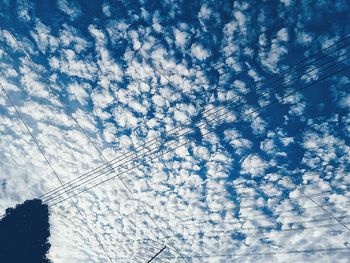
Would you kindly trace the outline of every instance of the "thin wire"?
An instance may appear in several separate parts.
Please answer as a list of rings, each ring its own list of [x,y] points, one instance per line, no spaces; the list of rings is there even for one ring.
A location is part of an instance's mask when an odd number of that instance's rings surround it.
[[[192,217],[191,219],[184,219],[176,221],[175,220],[177,226],[187,226],[185,225],[200,226],[217,225],[220,223],[211,223],[207,220],[198,220],[194,221]],[[230,226],[238,224],[242,225],[247,222],[250,222],[250,219],[254,219],[262,217],[263,218],[267,218],[267,216],[263,214],[254,214],[250,216],[240,216],[238,219],[229,221],[225,221],[223,225],[227,225]],[[297,215],[288,215],[282,216],[280,215],[284,214],[296,211],[294,210],[296,209],[292,209],[288,210],[284,210],[279,212],[275,215],[279,217],[277,218],[272,218],[278,220],[297,217],[295,216]],[[314,219],[309,221],[305,221],[287,222],[287,224],[296,224],[312,222],[329,220],[333,220],[333,218],[331,217],[325,217],[321,213],[322,218],[318,219]],[[306,207],[302,209],[304,210],[309,209],[320,208],[317,206],[313,206],[311,207]],[[350,202],[338,202],[340,203],[336,203],[333,205],[339,204],[348,205]],[[341,218],[349,218],[350,216],[350,215],[346,216],[342,215]],[[283,224],[283,222],[277,220],[277,224]],[[323,206],[332,206],[332,204],[327,204]],[[241,228],[239,228],[243,230],[245,229]],[[240,220],[242,221],[237,221]]]
[[[136,197],[124,180],[119,176],[115,169],[111,166],[106,158],[102,152],[92,140],[85,130],[82,127],[76,118],[68,112],[64,103],[61,99],[58,93],[53,89],[49,83],[47,83],[46,79],[38,68],[37,68],[29,55],[21,45],[10,31],[7,31],[15,42],[18,48],[22,51],[29,62],[33,67],[34,69],[41,77],[47,84],[47,86],[50,90],[52,94],[56,97],[58,101],[63,107],[66,112],[67,116],[71,118],[72,119],[87,138],[92,145],[106,163],[113,170],[117,177],[125,188],[130,194],[133,200],[135,200],[150,219],[156,226],[161,233],[166,237],[167,236],[162,230],[154,219],[144,206]],[[170,245],[174,246],[173,242],[169,239],[167,239]],[[181,257],[182,255],[178,249],[174,247],[174,248]]]
[[[269,199],[277,198],[281,198],[281,200],[272,202],[269,202],[269,205],[273,204],[277,204],[283,201],[288,200],[293,200],[307,198],[303,196],[301,197],[294,197],[296,198],[287,197],[283,198],[282,196],[276,196],[278,195],[272,196],[267,196],[269,195],[265,196]],[[220,191],[205,195],[200,197],[200,199],[207,198],[207,197],[225,193],[225,194],[232,195],[228,190],[224,190],[226,191]],[[311,196],[315,196],[317,197],[325,195],[331,193],[331,191],[326,191],[324,192],[316,193],[311,195]],[[253,205],[240,206],[240,208],[252,208],[256,206],[255,204],[251,204]],[[258,197],[245,198],[247,197],[237,196],[237,198],[244,198],[244,200],[254,199],[254,200]],[[184,200],[180,200],[179,202],[181,203],[185,203],[188,201]],[[177,206],[175,205],[171,206],[167,206],[167,208],[172,208]],[[262,195],[258,196],[263,198],[266,197]],[[250,187],[241,187],[244,188],[252,188]]]
[[[275,229],[280,227],[276,225],[271,225],[263,226],[252,228],[241,228],[245,223],[250,222],[250,217],[240,217],[239,219],[247,218],[246,220],[236,221],[230,221],[222,223],[210,224],[214,228],[214,226],[229,227],[232,233],[236,233],[236,231],[244,231],[243,233],[247,233],[246,231],[255,230],[265,230],[270,231],[275,230],[273,231],[279,232],[309,229],[315,229],[319,227],[334,226],[339,226],[338,222],[334,224],[322,226],[315,226],[307,228],[303,226],[299,228],[281,229]],[[310,220],[296,221],[290,221],[282,223],[283,222],[278,222],[279,225],[297,225],[311,223],[333,220],[333,217],[326,217],[319,215],[323,217],[315,218]],[[194,230],[194,228],[199,228],[195,230],[203,230],[202,226],[203,227],[209,225],[208,221],[205,220],[201,221],[196,221],[186,223],[182,223],[183,220],[181,220],[180,223],[176,223],[176,226],[190,225],[193,228],[190,230]],[[136,240],[129,240],[120,243],[127,244],[146,244],[148,247],[157,248],[145,242],[139,242],[148,240],[154,242],[154,240],[148,239],[138,239]],[[222,229],[216,229],[210,231],[212,232],[219,232],[228,233],[227,228]],[[288,216],[281,217],[284,219],[297,217],[297,215],[292,215]],[[350,215],[343,215],[339,218],[346,219],[350,218]],[[251,215],[255,219],[259,217],[265,215]],[[173,235],[169,237],[174,237],[180,235],[179,233]],[[283,211],[279,213],[282,214],[289,211]],[[234,225],[239,225],[241,226],[234,227]],[[316,208],[317,206],[309,208]]]
[[[71,185],[75,182],[80,180],[82,177],[87,178],[94,175],[99,168],[104,167],[106,167],[99,171],[103,171],[107,168],[104,163],[104,165],[99,166],[89,172],[82,175],[67,183],[67,184]],[[131,157],[136,154],[132,151],[130,151],[125,154],[119,156],[109,161],[112,164],[116,163],[115,160],[118,162],[122,161],[128,158],[129,157]],[[155,144],[156,143],[160,140],[156,137],[135,148],[135,152],[136,151],[140,148],[145,148],[145,146],[151,142],[156,140]],[[52,190],[40,197],[41,198],[45,197],[49,197],[54,194],[61,190],[59,189],[61,188],[57,188]],[[216,113],[222,109],[222,108],[217,110],[213,113],[207,116],[207,117]],[[183,129],[179,126],[174,128],[181,128],[179,131],[187,128],[189,127],[184,127]],[[229,100],[232,102],[235,98],[240,96],[236,96],[232,98]],[[173,129],[168,132],[168,136],[172,134],[170,131],[174,130]],[[300,77],[308,73],[308,72],[301,74]],[[153,143],[150,145],[146,147],[149,147],[154,145],[154,143]],[[188,132],[181,134],[182,135],[186,134]],[[256,89],[251,92],[258,90]],[[122,157],[122,159],[118,158]],[[292,80],[288,81],[291,82]],[[145,149],[148,150],[149,152],[149,149]],[[285,82],[284,85],[286,84]]]
[[[102,174],[96,176],[89,180],[84,182],[85,183],[86,183],[93,180],[98,177],[109,172],[109,170],[108,170]],[[83,184],[84,183],[82,183],[75,186],[68,191],[74,191],[74,188],[76,188]],[[232,112],[228,111],[225,113],[220,115],[219,117],[227,115],[227,114]],[[47,199],[50,200],[57,199],[60,195],[59,193],[56,198],[51,198]],[[206,124],[207,123],[202,123],[201,125],[195,126],[198,128]],[[332,65],[329,67],[328,68],[332,67],[337,64],[339,64],[340,61],[338,61],[338,62],[333,65]],[[151,155],[157,152],[149,153],[151,154],[145,155],[146,157]],[[178,142],[176,139],[172,144],[168,145],[169,146]],[[116,168],[120,166],[124,165],[127,163],[123,163],[114,168]],[[264,96],[266,94],[261,94],[260,97]],[[151,149],[153,150],[158,148],[156,147],[155,147]],[[133,160],[134,159],[130,160],[127,162],[132,162]],[[240,116],[240,120],[242,117],[246,117],[244,116]],[[237,118],[234,120],[236,121],[239,119]],[[175,149],[179,148],[180,147],[176,147]],[[316,73],[313,75],[317,74],[319,73]],[[125,173],[125,171],[121,173]],[[311,78],[312,76],[308,77]],[[127,170],[130,171],[130,169]],[[347,59],[346,57],[345,59]],[[272,92],[271,90],[270,92]],[[217,120],[216,122],[218,122]]]
[[[43,150],[40,146],[38,142],[30,130],[30,129],[24,120],[22,116],[13,102],[10,97],[3,85],[0,82],[0,86],[5,95],[23,124],[33,140],[36,146],[45,160],[45,161],[61,185],[63,185],[63,183],[61,179],[58,175],[48,159],[45,154]],[[67,194],[73,205],[77,210],[84,223],[87,227],[88,229],[93,235],[109,260],[109,261],[113,263],[112,259],[111,258],[108,254],[105,248],[95,232],[92,230],[77,204],[76,204],[68,192]]]
[[[214,233],[214,235],[206,235],[205,230],[198,228],[196,229],[197,226],[194,225],[192,231],[197,231],[191,235],[186,233],[187,240],[191,237],[194,239],[199,239],[201,243],[206,240],[215,239],[232,235],[241,234],[247,237],[256,237],[268,235],[270,234],[275,235],[290,233],[297,235],[299,234],[295,233],[299,231],[319,230],[323,228],[327,228],[324,232],[331,231],[329,227],[339,227],[338,223],[327,224],[323,224],[314,226],[302,226],[294,227],[295,225],[300,224],[308,224],[317,222],[321,223],[325,221],[334,220],[331,218],[323,218],[319,219],[305,221],[294,221],[286,223],[292,225],[292,228],[287,228],[279,229],[274,225],[244,228],[240,226],[235,227],[229,224],[228,225],[224,225],[225,229],[213,229],[209,232]],[[186,240],[186,238],[177,237],[182,240]],[[348,219],[350,216],[342,217]],[[179,236],[178,234],[174,236]]]
[[[326,48],[322,49],[319,51],[307,57],[296,63],[284,70],[278,73],[278,75],[274,75],[268,78],[263,81],[264,82],[274,79],[275,77],[289,70],[310,59],[310,58],[318,56],[318,55],[323,53],[323,52],[332,48],[340,43],[345,41],[349,39],[350,35],[336,41],[331,45]],[[184,97],[188,99],[188,98],[187,94],[185,94],[170,80],[168,76],[167,76],[156,67],[153,63],[151,59],[152,58],[147,58],[141,53],[143,45],[141,45],[141,47],[137,49],[134,55],[135,58],[138,53],[144,60],[151,62],[150,63],[151,67],[167,80],[171,85],[172,86],[178,90],[180,90],[180,92]],[[119,32],[117,32],[113,29],[107,24],[106,27],[108,29],[117,36],[118,40],[123,38]],[[162,34],[161,42],[164,38],[164,34]],[[205,108],[200,105],[199,106],[203,109]],[[260,81],[256,82],[260,84]]]
[[[148,261],[146,262],[149,263],[151,262],[160,255],[167,247],[165,246],[157,253]]]

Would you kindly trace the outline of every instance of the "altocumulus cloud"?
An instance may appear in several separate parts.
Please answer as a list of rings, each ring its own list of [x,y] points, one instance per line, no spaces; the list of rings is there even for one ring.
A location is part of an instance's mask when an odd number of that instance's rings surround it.
[[[110,255],[113,262],[145,262],[167,245],[158,258],[166,262],[217,262],[316,262],[347,262],[350,233],[309,198],[347,224],[349,220],[349,114],[347,105],[349,94],[347,74],[342,73],[283,99],[287,94],[322,78],[334,68],[322,69],[321,65],[348,51],[349,40],[328,49],[329,55],[321,60],[323,52],[294,71],[285,71],[290,65],[333,44],[349,34],[349,4],[345,1],[329,1],[305,2],[276,0],[267,2],[231,1],[184,1],[164,1],[150,4],[143,1],[75,1],[40,2],[34,1],[0,2],[0,80],[52,166],[64,184],[96,168],[100,176],[77,189],[71,190],[71,195],[87,190],[71,198],[81,210],[81,215],[69,200],[52,205],[68,197],[63,194],[48,200],[51,230],[48,258],[53,262],[107,262]],[[60,186],[5,95],[0,93],[0,209],[4,212],[6,208],[41,195]],[[88,187],[115,176],[106,167],[100,153],[109,161],[119,157],[112,164],[123,181],[115,178],[90,189]],[[92,228],[104,247],[104,251],[86,226]],[[69,116],[76,118],[84,133]],[[265,82],[272,74],[277,74],[275,79]],[[53,93],[59,96],[64,105],[60,104]],[[348,65],[348,60],[344,60],[338,65]],[[32,61],[19,49],[23,48]],[[274,104],[259,110],[270,102]]]

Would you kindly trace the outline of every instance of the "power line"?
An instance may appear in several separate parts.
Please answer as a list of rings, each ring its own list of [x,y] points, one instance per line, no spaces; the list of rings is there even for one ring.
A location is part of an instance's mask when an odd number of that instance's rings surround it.
[[[172,152],[181,147],[190,143],[192,141],[190,140],[187,141],[183,143],[182,143],[176,147],[159,154],[154,157],[140,163],[120,173],[120,175],[124,174],[147,163],[148,162],[153,160],[168,153]],[[278,98],[275,102],[267,104],[249,112],[241,115],[240,114],[240,118],[237,118],[233,121],[231,121],[223,125],[224,127],[234,122],[243,117],[245,117],[253,114],[265,108],[270,105],[274,104],[279,101]],[[111,177],[103,180],[97,183],[96,183],[92,186],[84,189],[77,193],[73,194],[73,196],[74,196],[87,191],[92,188],[95,187],[112,179],[116,177],[114,176]],[[290,93],[287,95],[281,98],[281,100],[296,93],[297,92],[304,89],[305,88],[310,87],[320,82],[320,80],[323,80],[333,75],[333,73],[332,73],[326,76],[326,78],[322,78],[315,81],[315,82],[310,85],[303,88]],[[210,129],[212,130],[207,132],[202,135],[203,138],[213,132],[215,130],[212,128]],[[350,66],[348,66],[334,73],[336,74],[347,69]],[[55,205],[67,199],[64,199],[52,204]]]
[[[236,121],[245,117],[249,115],[251,115],[257,111],[265,107],[264,105],[263,107],[257,108],[259,109],[252,112],[248,112],[250,113],[248,114],[243,115],[243,114],[238,117],[240,118],[235,118],[235,122]],[[228,111],[217,117],[219,117],[224,116],[232,112]],[[132,168],[122,172],[121,174],[127,173],[126,172],[131,170]],[[100,176],[102,176],[100,175],[97,176],[87,181],[88,182]],[[336,65],[340,63],[339,61],[330,67],[334,67],[334,65]],[[157,152],[151,153],[147,155],[149,156],[156,153]],[[173,149],[174,150],[182,146],[182,145],[179,146]],[[141,166],[142,162],[141,164],[134,166],[135,167]],[[109,172],[108,170],[101,175],[105,174]],[[202,126],[207,123],[204,123],[199,126]],[[131,160],[127,162],[131,162],[133,160]],[[73,189],[70,189],[70,191],[73,191]],[[151,150],[158,148],[156,147]],[[50,197],[49,200],[52,200]],[[179,141],[175,141],[176,143]],[[126,165],[124,164],[126,163],[122,164],[122,165]],[[260,98],[262,96],[261,94]],[[217,119],[216,122],[218,122]],[[165,154],[164,152],[163,156]],[[55,200],[57,198],[56,196]],[[150,158],[153,159],[155,158]],[[79,186],[82,184],[78,185]],[[346,57],[345,59],[347,59]],[[329,66],[328,68],[330,68]],[[120,165],[119,166],[116,167],[119,167]],[[198,126],[197,127],[198,129]]]
[[[261,217],[266,218],[268,215],[260,214],[252,214],[248,216],[239,216],[236,220],[226,221],[220,223],[213,221],[213,224],[210,219],[204,220],[193,220],[194,218],[190,218],[178,220],[174,220],[173,224],[179,227],[188,225],[201,227],[202,226],[206,226],[210,225],[213,226],[217,226],[220,224],[225,226],[242,225],[253,220],[257,219]],[[276,214],[274,215],[279,217],[274,219],[278,219],[277,224],[297,224],[317,222],[324,221],[333,220],[333,217],[325,217],[321,214],[317,214],[316,216],[322,216],[319,218],[313,218],[312,220],[304,221],[296,221],[282,222],[280,221],[289,218],[295,218],[305,213],[297,215],[296,214],[281,216],[282,214],[286,214],[295,211],[293,208],[289,210],[284,210],[276,212],[271,212]],[[310,207],[303,207],[303,211],[311,209],[320,208],[317,206],[312,206]],[[135,240],[120,242],[121,243],[137,243],[137,241],[143,241],[141,240]],[[340,202],[335,204],[348,205],[350,202]],[[338,218],[350,218],[350,215],[342,215]],[[150,238],[146,238],[149,240],[157,244],[161,244],[155,240]],[[157,247],[149,245],[149,246],[157,250]],[[333,204],[327,204],[323,206],[330,206]],[[248,229],[238,228],[241,230],[246,230]],[[166,229],[171,228],[171,226],[164,228]],[[270,227],[269,225],[264,227]],[[254,230],[254,228],[251,229]]]
[[[193,218],[186,218],[188,219],[184,219],[176,221],[175,220],[177,226],[190,225],[217,225],[217,223],[211,223],[207,220],[198,220],[194,221]],[[262,217],[264,218],[268,217],[264,214],[253,214],[255,215],[245,216],[240,216],[233,221],[225,221],[225,224],[242,224],[247,221],[248,221],[254,217],[254,219]],[[272,215],[271,218],[274,214],[274,216],[278,216],[278,218],[272,218],[280,220],[281,218],[285,219],[286,218],[291,218],[297,215],[288,215],[281,217],[282,214],[285,214],[290,213],[295,211],[297,209],[291,209],[287,210],[283,210],[277,212],[271,211]],[[322,206],[330,206],[342,204],[342,205],[346,205],[350,204],[350,201],[343,201],[345,202],[340,202],[333,204],[325,204]],[[318,206],[311,206],[309,207],[305,207],[301,208],[302,212],[299,216],[301,216],[305,211],[306,210],[312,209],[319,208]],[[218,211],[209,211],[213,213],[228,211],[226,210],[222,210]],[[243,219],[247,220],[245,221],[241,220]],[[278,221],[277,221],[277,223],[282,223]]]
[[[335,51],[332,52],[326,55],[329,55]],[[327,47],[325,50],[328,49]],[[122,155],[125,156],[125,155],[126,154]],[[110,163],[112,161],[111,159]],[[334,50],[337,51],[339,50]],[[237,95],[236,97],[238,97]],[[103,164],[102,166],[104,166]],[[302,75],[303,75],[303,74],[302,73]]]
[[[186,218],[188,219],[177,220],[175,221],[177,226],[190,225],[216,225],[215,223],[211,223],[206,220],[199,220],[193,221],[193,218]],[[345,201],[343,202],[332,203],[323,204],[323,207],[344,204],[342,205],[349,204],[350,202],[350,201]],[[295,209],[291,209],[280,211],[278,211],[278,216],[280,217],[276,218],[279,220],[281,219],[280,215],[285,213],[289,213],[299,209],[297,208]],[[317,206],[310,206],[306,207],[300,207],[299,210],[303,213],[307,210],[309,209],[320,208]],[[236,221],[225,222],[225,224],[242,224],[245,222],[234,220]],[[315,194],[310,195],[310,196],[315,197],[321,196],[331,192],[329,191],[321,193]],[[217,211],[209,209],[208,211],[212,213],[216,213],[220,212],[229,211],[229,209],[219,210]],[[294,198],[287,198],[284,200],[294,200],[306,198],[305,196],[300,196],[302,197]],[[240,210],[243,208],[248,208],[256,206],[255,203],[254,205],[244,206],[240,206]],[[267,216],[265,215],[257,214],[259,215],[254,215],[254,218],[265,217]],[[239,219],[250,219],[250,217],[244,217],[240,216]],[[296,215],[293,215],[289,216],[285,216],[282,218],[286,218],[295,216]],[[273,204],[277,204],[280,202],[276,202],[272,203],[269,203],[269,205]],[[277,224],[281,222],[277,221],[276,221]],[[276,220],[277,219],[273,217],[272,218]],[[299,222],[294,222],[297,223],[301,223]],[[270,212],[274,213],[273,211]],[[171,228],[166,228],[169,229]]]
[[[326,48],[322,49],[308,57],[303,59],[284,70],[278,73],[281,74],[289,70],[310,59],[311,58],[316,57],[320,54],[321,54],[325,51],[330,49],[339,44],[349,39],[350,39],[350,35],[340,39],[336,41],[332,44],[330,45]],[[135,55],[140,55],[144,60],[148,61],[152,68],[156,71],[168,81],[170,85],[177,89],[185,98],[188,98],[187,94],[185,94],[172,82],[168,76],[167,76],[156,67],[153,63],[151,58],[147,58],[139,51],[142,51],[142,47],[143,45],[141,43],[141,47],[137,49],[134,55],[135,58],[137,56]],[[111,31],[118,39],[120,39],[125,38],[118,32],[117,32],[107,24],[107,25],[104,26]],[[262,81],[265,82],[274,79],[276,75],[274,75]],[[161,33],[162,37],[160,41],[164,40],[164,33],[159,32],[157,33]],[[202,107],[201,105],[198,106]],[[264,30],[267,31],[269,30]],[[258,83],[261,81],[257,82]]]
[[[36,139],[20,113],[8,94],[1,82],[0,86],[5,95],[23,124],[31,137],[42,156],[52,172],[55,176],[61,185],[63,186],[63,183],[61,179],[58,175],[48,159],[45,154],[43,150]],[[84,217],[83,214],[78,206],[74,201],[68,192],[66,192],[69,198],[73,205],[77,210],[83,222],[94,237],[102,249],[104,253],[111,263],[113,263],[112,259],[111,258],[108,254],[105,248],[95,232],[92,229],[89,225],[87,221]]]
[[[103,165],[98,167],[82,175],[67,183],[66,182],[68,188],[72,186],[72,184],[78,181],[82,178],[87,178],[93,176],[99,171],[98,169],[102,167],[104,169],[100,170],[102,173],[102,175],[109,171],[105,164]],[[131,157],[136,154],[138,156],[134,157],[130,160],[128,162],[132,161],[134,159],[139,157],[137,153],[131,151],[126,154],[121,155],[116,158],[109,161],[112,164],[116,164],[115,159],[118,162],[122,161]],[[50,191],[44,195],[39,197],[42,198],[47,198],[60,192],[60,188],[57,188]],[[140,150],[146,150],[150,152],[156,148],[153,148],[150,150],[144,147],[150,142],[156,141],[157,144],[159,139],[155,138],[134,149],[136,150],[143,147],[145,148]],[[208,116],[215,114],[227,106],[223,106]],[[184,136],[190,131],[186,131],[186,132],[179,135],[180,136]],[[232,102],[233,99],[240,96],[237,96],[229,100]],[[182,130],[187,128],[188,129],[190,127],[186,127],[182,128],[180,127]],[[293,80],[289,80],[286,84],[285,82],[284,85],[287,84]],[[152,146],[156,143],[152,143],[152,144],[147,147],[150,147]],[[304,73],[299,76],[300,77],[306,74],[307,73]],[[316,69],[312,69],[307,72],[313,71]],[[147,153],[142,153],[142,154],[147,156]],[[118,167],[126,163],[116,166]],[[248,92],[248,94],[254,92],[252,91],[253,92]],[[343,56],[345,54],[343,54],[339,56]],[[171,133],[167,134],[170,135]]]
[[[261,195],[260,193],[258,197],[253,197],[245,196],[241,195],[246,193],[239,193],[240,195],[239,195],[234,198],[244,198],[244,200],[254,200],[258,198],[266,198],[270,199],[279,198],[279,200],[277,201],[269,202],[269,205],[277,204],[286,200],[290,200],[290,201],[307,198],[304,196],[296,197],[292,197],[282,196],[288,193],[285,193],[282,195],[273,195],[275,196],[264,194],[266,195]],[[203,199],[209,199],[207,198],[213,196],[217,196],[220,194],[232,195],[234,194],[228,191],[230,190],[225,190],[221,191],[209,191],[211,192],[206,194],[198,197],[200,200]],[[238,187],[232,186],[232,191],[238,192],[236,191],[240,189],[245,189],[258,188],[258,186],[250,186],[246,185],[248,186],[244,186]],[[329,191],[326,191],[310,194],[310,196],[317,197],[321,197],[328,194],[333,192],[328,190]],[[257,205],[256,204],[252,204],[250,205],[240,206],[240,209],[245,208],[253,208]],[[180,203],[185,203],[188,201],[184,200],[179,200]],[[173,206],[165,206],[168,208],[172,208],[177,206],[175,205],[171,205]],[[295,189],[289,189],[288,192],[289,193],[293,191]],[[171,191],[164,191],[163,194]],[[306,185],[301,185],[305,187],[309,185],[309,184]],[[267,166],[262,166],[265,167]],[[343,203],[345,202],[340,202]]]
[[[259,197],[266,198],[270,199],[277,198],[281,198],[280,200],[272,202],[269,202],[269,205],[277,204],[283,201],[288,200],[294,200],[306,198],[306,197],[303,196],[299,197],[283,197],[275,195],[276,196],[270,196],[268,195],[264,196],[260,195]],[[223,191],[213,192],[213,193],[201,196],[199,199],[203,199],[206,198],[206,199],[210,196],[217,196],[218,194],[222,194],[224,193],[229,195],[233,195],[227,190]],[[309,195],[311,196],[320,197],[318,196],[323,196],[327,194],[331,193],[331,191],[323,191],[325,192],[316,193]],[[250,204],[252,205],[240,206],[240,209],[245,208],[253,208],[257,205],[255,204]],[[254,200],[258,198],[258,197],[251,197],[249,198],[241,196],[237,196],[236,198],[244,198],[244,200],[254,199]],[[178,202],[182,203],[186,203],[186,201],[185,200],[181,200]],[[171,206],[167,206],[167,208],[172,208],[177,206],[175,205]],[[307,185],[302,185],[305,186]]]
[[[283,229],[276,229],[264,227],[249,228],[243,229],[231,229],[235,231],[233,232],[229,231],[220,229],[211,231],[217,233],[212,235],[207,235],[204,233],[187,234],[186,237],[194,238],[201,241],[208,239],[220,239],[224,237],[229,237],[238,234],[243,235],[246,237],[263,237],[270,234],[275,235],[275,236],[280,234],[289,233],[293,233],[296,235],[300,235],[297,231],[303,232],[310,231],[315,232],[315,229],[318,230],[325,228],[329,229],[330,227],[334,227],[339,226],[339,223],[334,223],[330,224],[324,224],[311,227],[307,227],[303,226]],[[185,238],[177,237],[181,240],[188,240]],[[181,236],[179,234],[175,236]],[[235,239],[229,239],[233,241]],[[297,222],[291,222],[294,223],[299,223]]]
[[[151,262],[163,252],[167,247],[165,245],[161,250],[150,259],[147,263],[150,263]]]
[[[301,250],[289,250],[285,251],[267,252],[254,252],[250,253],[232,254],[222,254],[214,255],[216,254],[204,255],[196,255],[185,257],[188,259],[195,259],[200,258],[204,259],[217,258],[224,258],[245,257],[264,256],[283,255],[304,254],[328,253],[335,252],[344,252],[348,253],[349,249],[350,248],[338,247],[334,247],[330,248],[313,248]],[[161,257],[164,259],[176,259],[176,257]]]
[[[186,234],[179,233],[170,237],[176,237],[179,242],[187,241],[196,239],[200,243],[207,241],[213,241],[215,238],[220,244],[220,241],[225,240],[237,241],[242,239],[242,236],[249,237],[269,237],[269,235],[275,236],[280,235],[284,235],[285,233],[289,233],[288,235],[299,235],[298,232],[305,232],[310,231],[315,232],[316,229],[320,236],[325,233],[319,231],[322,229],[327,229],[324,231],[330,231],[334,232],[334,230],[330,230],[330,227],[339,227],[339,223],[323,224],[322,223],[328,221],[334,219],[330,218],[318,218],[313,220],[303,221],[296,221],[288,222],[289,228],[277,227],[273,225],[250,227],[243,228],[238,226],[234,227],[231,225],[223,225],[227,228],[221,229],[210,229],[210,232],[203,231],[206,229],[194,228],[191,232],[187,231]],[[316,223],[321,223],[320,225],[312,226],[306,226],[301,224],[313,224]],[[147,239],[141,240],[144,244],[148,244]],[[350,217],[348,216],[343,216],[342,218],[347,219]]]
[[[116,167],[118,167],[126,163],[124,163]],[[103,173],[104,174],[109,171],[108,170]],[[128,161],[129,162],[136,158],[131,159],[131,160]],[[146,150],[151,151],[149,149]],[[151,149],[154,150],[155,148]],[[184,135],[183,133],[182,135]],[[94,177],[95,179],[96,177]],[[185,132],[188,133],[188,132]],[[106,169],[104,168],[104,169]],[[156,147],[157,148],[157,147]],[[97,176],[98,177],[98,176]],[[80,185],[81,185],[81,184]],[[57,191],[57,190],[56,191]]]

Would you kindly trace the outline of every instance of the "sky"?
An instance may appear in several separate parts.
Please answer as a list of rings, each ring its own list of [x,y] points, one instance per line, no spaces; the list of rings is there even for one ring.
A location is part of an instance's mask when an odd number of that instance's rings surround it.
[[[27,1],[0,1],[0,209],[0,213],[28,199],[40,198],[50,207],[50,247],[48,258],[53,262],[146,262],[166,247],[152,262],[347,262],[350,252],[350,147],[350,94],[349,61],[350,5],[347,0],[327,1],[295,1],[291,0],[251,1]]]

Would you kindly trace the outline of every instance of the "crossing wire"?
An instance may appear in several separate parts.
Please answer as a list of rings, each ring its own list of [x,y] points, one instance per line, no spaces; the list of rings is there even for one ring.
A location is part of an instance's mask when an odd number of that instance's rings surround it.
[[[284,255],[306,254],[326,253],[343,252],[344,252],[348,254],[349,252],[349,248],[341,247],[332,247],[328,248],[314,248],[299,250],[292,250],[264,252],[257,252],[234,254],[220,254],[214,255],[216,254],[206,255],[195,255],[186,257],[186,259],[201,259],[222,258],[229,258],[246,257],[263,256]],[[172,260],[177,258],[175,257],[165,256],[161,257],[164,259],[168,259]],[[121,259],[129,259],[126,257],[121,257],[123,258],[118,258]]]
[[[231,229],[235,231],[230,232],[226,229],[211,230],[211,232],[215,232],[218,234],[212,235],[205,235],[204,237],[208,239],[217,239],[224,236],[234,235],[238,232],[247,236],[248,237],[256,237],[260,236],[264,234],[261,230],[266,230],[268,235],[270,233],[275,235],[285,233],[283,232],[306,231],[310,230],[315,231],[315,229],[319,230],[322,228],[327,228],[339,226],[338,222],[334,223],[307,227],[305,226],[295,227],[287,229],[276,229],[265,227],[246,228],[244,229],[240,228],[234,229]],[[297,221],[289,222],[292,224],[305,223],[322,222],[320,221],[334,220],[331,218],[327,219],[321,219],[313,221]],[[185,235],[189,238],[195,238],[199,239],[204,238],[198,234],[192,234]],[[142,244],[148,243],[149,239],[145,238],[146,239],[142,239],[132,240],[136,242],[142,241],[141,245]],[[181,239],[179,234],[170,236],[168,237],[177,237]],[[344,216],[344,218],[349,218],[349,216]],[[250,230],[257,230],[261,232],[253,231]],[[173,250],[170,247],[169,250]],[[128,242],[123,242],[126,243]]]
[[[52,195],[59,195],[60,188],[56,188],[45,195],[40,197],[41,198],[46,199],[51,199]],[[74,182],[81,181],[96,174],[98,172],[96,172],[84,177],[86,178],[82,179],[83,180],[78,180],[85,176],[84,175],[80,176],[72,181],[68,183],[68,189],[72,187],[72,186]],[[106,167],[101,170],[102,171],[102,175],[110,171],[108,169],[106,172],[107,167]],[[317,70],[314,68],[305,73],[304,73],[301,75],[300,76],[304,75],[312,71],[313,71]],[[113,161],[116,159],[114,159],[110,161],[111,165],[117,163]],[[123,159],[127,159],[128,156],[123,155],[126,156],[122,159],[117,161],[122,161]],[[129,162],[133,160],[138,157],[140,156],[138,154],[137,157],[133,158],[132,159],[127,162]],[[183,134],[181,134],[181,136],[185,135],[190,131],[188,131]],[[122,164],[114,168],[116,168],[125,164],[126,163],[122,163]],[[335,58],[336,59],[339,57],[344,55],[345,54],[341,54],[341,55]],[[292,81],[293,80],[290,80],[286,83],[283,84],[289,84],[287,83]],[[153,151],[156,148],[152,148]],[[98,177],[99,176],[95,177],[94,178],[94,179]],[[91,171],[88,173],[87,174],[91,173]],[[217,110],[220,111],[221,109]],[[149,149],[146,150],[150,151]],[[326,62],[329,63],[329,62],[330,61]],[[146,155],[146,153],[143,154]],[[92,170],[93,171],[97,169]],[[73,187],[77,187],[75,186],[73,186]],[[154,144],[150,145],[151,146]]]
[[[13,102],[2,83],[0,83],[0,87],[18,116],[25,127],[30,136],[34,142],[39,151],[52,172],[55,176],[61,185],[63,185],[63,183],[61,179],[58,175],[48,159],[45,154],[42,148],[39,144],[26,122],[24,120],[21,114],[18,110],[16,106]],[[98,237],[95,231],[92,230],[80,209],[76,203],[72,198],[68,192],[67,193],[67,194],[74,207],[75,207],[83,221],[84,225],[86,225],[89,231],[95,238],[99,245],[102,249],[104,253],[107,257],[111,263],[113,263],[113,262],[111,258],[107,252],[104,246],[101,241]]]
[[[47,86],[52,94],[56,97],[57,101],[61,104],[66,113],[68,117],[72,119],[77,126],[83,133],[91,144],[99,154],[104,161],[114,172],[124,187],[129,193],[132,198],[132,200],[136,201],[141,208],[152,222],[163,235],[165,237],[167,236],[162,230],[146,208],[134,194],[131,190],[127,184],[118,174],[115,169],[111,166],[106,158],[102,152],[99,148],[93,141],[86,131],[82,127],[78,121],[74,116],[70,114],[66,107],[65,103],[61,100],[60,96],[50,84],[46,80],[46,78],[41,71],[35,64],[27,52],[10,31],[6,31],[12,38],[19,49],[24,55],[32,66],[34,71],[46,82]],[[166,239],[169,243],[177,252],[181,257],[182,255],[178,249],[174,245],[170,239]],[[187,263],[185,259],[182,260]]]
[[[108,170],[106,171],[102,174],[96,176],[89,180],[84,182],[85,183],[86,183],[93,180],[94,179],[100,176],[109,172],[111,170]],[[57,197],[55,197],[47,199],[47,201],[58,199],[56,198],[60,196],[60,194],[58,194]],[[204,123],[198,126],[196,126],[197,129],[200,126],[202,126],[206,123]],[[122,163],[124,164],[119,165],[116,167],[115,168],[119,167],[120,166],[124,165],[127,163]],[[82,183],[78,184],[80,185],[73,187],[76,188],[81,185],[82,185]],[[74,189],[69,189],[69,191],[74,191]],[[227,113],[221,115],[221,116],[223,115],[227,115],[228,112],[225,112]],[[266,93],[259,96],[261,97],[266,94]],[[149,155],[155,154],[151,152],[152,153],[148,154]],[[157,149],[157,147],[156,147],[151,150]],[[317,69],[313,69],[314,72]],[[130,162],[134,160],[129,160],[131,161],[127,161]],[[315,75],[319,73],[315,72],[317,73],[313,75]],[[335,65],[331,65],[332,67]],[[339,62],[340,61],[336,62],[339,63]],[[235,122],[237,120],[236,118]],[[175,143],[177,142],[176,140]],[[347,59],[346,57],[345,59]],[[312,77],[311,75],[310,77]],[[147,158],[147,154],[146,156]],[[124,171],[123,173],[125,173]],[[45,198],[44,200],[46,200]]]

